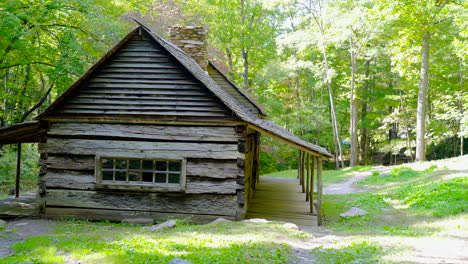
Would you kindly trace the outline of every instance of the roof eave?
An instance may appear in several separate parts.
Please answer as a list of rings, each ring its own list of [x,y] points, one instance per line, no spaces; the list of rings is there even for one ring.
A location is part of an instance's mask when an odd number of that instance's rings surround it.
[[[210,61],[209,60],[209,65],[211,65],[221,76],[235,88],[238,92],[254,106],[256,107],[262,117],[267,117],[266,113],[263,110],[258,103],[257,103],[251,98],[241,89],[233,82],[221,71]]]

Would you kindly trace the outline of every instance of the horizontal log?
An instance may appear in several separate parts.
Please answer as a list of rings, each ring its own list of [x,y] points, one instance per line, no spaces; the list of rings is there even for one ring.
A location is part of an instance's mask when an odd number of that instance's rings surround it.
[[[126,56],[131,57],[129,56],[135,57],[154,56],[164,56],[160,51],[152,49],[147,49],[146,51],[140,50],[142,51],[127,49],[122,49],[115,55],[122,56]],[[166,58],[167,56],[167,55],[165,56]]]
[[[120,82],[138,82],[142,80],[174,80],[174,82],[181,80],[181,81],[188,80],[187,75],[181,74],[180,73],[174,74],[163,74],[139,73],[141,74],[133,73],[101,73],[91,80],[97,82],[113,82],[111,81]]]
[[[208,97],[199,97],[187,96],[179,95],[175,97],[163,96],[143,96],[119,95],[115,95],[109,94],[111,95],[101,94],[92,94],[82,93],[74,98],[81,99],[100,99],[105,100],[103,99],[112,100],[122,99],[131,100],[137,100],[141,102],[148,101],[164,101],[168,102],[175,101],[172,103],[179,103],[183,104],[185,102],[194,102],[198,103],[205,102],[212,102],[214,98]]]
[[[151,218],[157,221],[165,221],[169,219],[188,219],[190,222],[202,224],[211,222],[218,218],[224,218],[233,221],[237,219],[230,215],[211,214],[207,215],[199,214],[177,213],[151,212],[146,211],[128,210],[93,209],[52,207],[47,205],[45,212],[46,217],[61,219],[66,218],[76,218],[88,220],[107,220],[119,222],[124,219],[135,218]]]
[[[95,166],[95,156],[83,156],[71,155],[59,156],[49,155],[45,162],[48,169],[63,170],[94,170]]]
[[[166,126],[144,125],[105,124],[83,123],[52,123],[47,136],[53,137],[58,136],[86,136],[93,137],[93,136],[125,138],[161,140],[182,141],[200,141],[223,142],[229,142],[236,143],[239,137],[235,132],[235,127],[213,127],[179,126]]]
[[[105,156],[147,158],[178,159],[186,157],[187,158],[236,159],[244,155],[238,152],[236,144],[193,143],[167,142],[150,142],[128,141],[98,140],[72,139],[49,138],[47,143],[39,143],[39,153],[67,154],[82,155],[101,155]]]
[[[155,64],[151,63],[112,63],[112,62],[107,64],[107,67],[112,67],[131,68],[143,68],[152,69],[163,68],[161,69],[174,68],[174,69],[178,68],[178,66],[174,64],[166,63]]]
[[[184,78],[174,77],[173,78],[169,77],[147,78],[137,78],[133,79],[130,77],[121,78],[107,77],[102,77],[98,76],[89,80],[89,83],[133,83],[162,84],[197,84],[199,83],[195,81],[191,81]]]
[[[158,55],[151,55],[137,56],[131,55],[129,56],[117,56],[113,58],[112,57],[112,62],[124,62],[143,63],[159,63],[163,62],[163,63],[171,61],[166,57],[168,56]]]
[[[193,107],[218,107],[222,105],[218,102],[212,101],[188,101],[184,100],[180,101],[174,99],[172,100],[153,100],[155,101],[136,99],[132,100],[116,99],[94,99],[78,98],[74,98],[68,102],[71,104],[87,104],[87,105],[91,104],[110,105],[123,105],[130,106],[134,105],[143,106],[170,106]]]
[[[47,206],[58,207],[66,207],[104,209],[129,210],[134,210],[155,212],[178,213],[203,214],[215,214],[235,216],[235,211],[237,207],[236,195],[206,194],[194,194],[156,193],[143,193],[121,192],[99,191],[86,191],[68,190],[48,189],[44,199],[46,202]]]
[[[178,74],[184,73],[184,71],[180,69],[169,68],[169,69],[164,68],[150,69],[135,69],[129,68],[109,67],[103,67],[103,68],[99,70],[99,72],[116,73],[156,73],[154,74],[161,73],[180,73]]]
[[[237,166],[237,160],[223,160],[219,161],[202,159],[189,159],[187,162],[187,176],[195,176],[217,178],[237,178],[238,175],[242,175],[243,171]]]
[[[193,90],[181,91],[175,91],[173,90],[167,91],[151,89],[138,89],[120,88],[114,87],[116,88],[103,88],[95,89],[97,88],[92,89],[90,88],[83,90],[83,94],[118,94],[141,95],[160,96],[158,95],[167,96],[207,96],[208,94],[204,92],[200,91]]]
[[[169,105],[128,105],[122,104],[116,105],[100,104],[70,103],[63,106],[62,105],[62,109],[86,109],[109,110],[125,110],[145,112],[146,111],[183,111],[206,112],[225,112],[227,111],[219,106],[191,106]]]
[[[195,177],[187,177],[185,193],[194,194],[203,194],[207,193],[220,194],[236,194],[236,189],[240,188],[237,184],[235,179],[217,180],[210,180],[202,179]]]
[[[208,90],[203,88],[199,85],[191,83],[186,84],[182,83],[169,83],[151,82],[149,83],[89,83],[87,87],[94,88],[109,88],[132,89],[130,88],[138,89],[142,89],[165,90],[188,90],[205,91],[206,94],[208,94]]]
[[[110,110],[88,109],[61,109],[56,112],[67,114],[86,114],[109,115],[136,115],[140,116],[142,115],[165,116],[190,116],[199,117],[197,116],[204,117],[222,117],[228,115],[223,112],[196,112],[190,111],[188,112],[183,110],[173,111],[145,111],[123,110]]]
[[[63,173],[62,173],[46,172],[48,173],[39,179],[46,184],[44,185],[48,188],[61,188],[65,189],[86,190],[95,190],[95,176],[92,174]]]

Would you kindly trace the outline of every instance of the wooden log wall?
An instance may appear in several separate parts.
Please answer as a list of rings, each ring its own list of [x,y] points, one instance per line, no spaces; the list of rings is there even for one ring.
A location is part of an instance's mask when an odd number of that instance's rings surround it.
[[[49,216],[75,216],[85,218],[118,220],[128,212],[131,217],[150,217],[164,219],[172,215],[177,216],[192,217],[193,221],[209,221],[218,217],[222,217],[233,220],[242,218],[244,210],[244,189],[250,189],[244,183],[244,170],[252,165],[246,159],[248,155],[241,148],[241,144],[246,141],[244,131],[235,126],[214,126],[109,124],[83,123],[51,123],[46,142],[40,143],[39,148],[41,155],[42,172],[40,176],[41,194],[45,208],[45,214]],[[95,164],[96,155],[119,157],[179,159],[183,158],[187,160],[185,189],[181,192],[172,192],[103,190],[96,187]]]
[[[305,195],[305,200],[309,202],[310,206],[310,213],[314,214],[314,206],[316,209],[315,214],[317,217],[317,223],[320,227],[323,223],[322,214],[322,192],[323,188],[322,181],[322,160],[320,157],[316,157],[308,153],[299,150],[298,175],[299,183],[302,187],[302,191]],[[314,200],[314,182],[316,185],[317,198],[318,199]],[[317,170],[316,177],[316,182],[315,179],[315,170]]]

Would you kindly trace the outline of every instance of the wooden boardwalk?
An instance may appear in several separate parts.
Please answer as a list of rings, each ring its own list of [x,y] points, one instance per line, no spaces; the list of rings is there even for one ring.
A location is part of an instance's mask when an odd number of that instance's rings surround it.
[[[301,192],[301,187],[298,179],[280,178],[264,177],[260,177],[260,181],[251,200],[250,200],[246,219],[257,218],[263,218],[268,220],[272,220],[290,222],[300,226],[317,226],[317,220],[316,216],[310,213],[309,202],[305,202],[305,194]]]

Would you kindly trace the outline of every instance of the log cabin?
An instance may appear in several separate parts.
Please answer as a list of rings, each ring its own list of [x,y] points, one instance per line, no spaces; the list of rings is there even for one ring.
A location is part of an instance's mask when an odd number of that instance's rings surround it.
[[[0,144],[39,143],[40,167],[38,196],[41,206],[41,213],[47,217],[72,217],[95,220],[121,220],[135,218],[148,218],[159,220],[190,217],[193,222],[207,222],[220,217],[232,220],[243,219],[259,176],[260,134],[269,135],[319,159],[328,159],[332,156],[323,148],[300,139],[271,121],[266,120],[262,109],[216,67],[207,60],[206,33],[202,27],[172,27],[169,42],[141,24],[111,49],[43,112],[31,121],[0,129]]]

